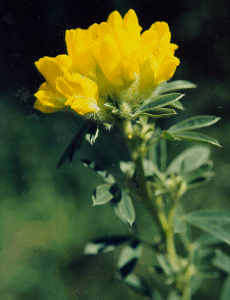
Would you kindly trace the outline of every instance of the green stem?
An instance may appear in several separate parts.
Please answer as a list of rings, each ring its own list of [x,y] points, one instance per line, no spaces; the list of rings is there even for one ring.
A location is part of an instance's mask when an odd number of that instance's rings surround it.
[[[158,228],[162,243],[163,242],[164,242],[166,237],[165,236],[165,231],[163,230],[161,222],[158,215],[157,208],[155,204],[152,200],[152,196],[145,177],[144,173],[142,157],[140,156],[139,156],[134,160],[136,167],[138,180],[141,191],[143,196],[142,199],[145,206],[151,215]]]
[[[170,264],[173,269],[176,274],[180,269],[178,257],[176,251],[174,237],[174,233],[173,220],[175,212],[175,206],[173,206],[169,214],[168,223],[168,229],[166,235],[166,247],[169,259]]]
[[[123,121],[121,120],[118,124],[122,132],[125,136],[126,141],[133,161],[134,161],[137,173],[138,185],[142,196],[141,198],[143,203],[151,215],[152,218],[156,224],[158,228],[160,236],[161,243],[163,244],[166,240],[165,231],[163,230],[161,222],[159,218],[156,205],[153,201],[153,197],[152,192],[148,185],[144,172],[143,163],[143,159],[145,155],[145,142],[140,143],[140,141],[137,141],[135,137],[133,137],[132,126],[131,122],[129,120]]]
[[[184,275],[185,279],[185,284],[186,282],[183,292],[183,300],[191,300],[192,295],[191,294],[191,280],[195,272],[195,269],[193,264],[192,264],[188,266],[187,270]]]

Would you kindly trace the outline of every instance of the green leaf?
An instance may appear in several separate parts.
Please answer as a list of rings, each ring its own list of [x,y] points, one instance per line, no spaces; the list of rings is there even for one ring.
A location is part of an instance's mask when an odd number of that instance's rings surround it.
[[[153,162],[147,159],[143,159],[143,164],[144,174],[146,177],[151,176],[153,175],[155,168],[154,169],[154,164],[152,163]]]
[[[92,161],[88,159],[82,159],[81,161],[83,164],[85,166],[91,170],[93,171],[106,182],[109,184],[114,184],[115,182],[115,178],[105,170],[101,168]]]
[[[134,162],[130,161],[124,162],[126,161],[121,161],[120,164],[120,168],[123,173],[127,176],[130,177],[132,177],[135,171],[135,166]]]
[[[182,300],[182,296],[178,295],[178,294],[175,290],[175,288],[171,289],[171,290],[168,295],[167,300]]]
[[[171,94],[163,95],[156,98],[151,99],[144,102],[142,106],[134,113],[144,112],[151,109],[156,108],[160,108],[168,105],[179,100],[180,99],[185,95],[183,94],[177,93],[173,93]]]
[[[191,279],[191,288],[190,286],[191,290],[191,295],[194,295],[201,286],[203,282],[204,279],[202,277],[198,276],[193,276]]]
[[[184,108],[181,102],[180,101],[176,101],[176,102],[170,104],[171,107],[181,110],[184,110]]]
[[[168,82],[160,91],[160,93],[164,93],[171,92],[177,90],[186,89],[195,88],[198,86],[188,81],[180,80],[179,80],[177,81]]]
[[[219,244],[222,242],[219,239],[208,233],[205,232],[202,234],[201,235],[197,241],[201,246],[201,247],[205,247],[215,245],[215,244]]]
[[[200,176],[196,178],[189,182],[188,183],[187,187],[188,189],[197,187],[201,185],[205,184],[210,181],[210,180],[214,174],[213,172],[208,172],[210,173],[203,174]]]
[[[197,169],[207,162],[208,159],[210,154],[210,150],[208,147],[204,146],[194,146],[189,148],[184,151],[171,162],[167,169],[166,173],[169,174],[177,174],[181,172],[182,166],[183,164],[183,171],[185,174],[193,171]]]
[[[119,256],[117,266],[120,274],[123,279],[129,275],[133,270],[136,266],[138,260],[142,254],[143,248],[143,247],[138,241],[134,240],[128,245],[123,248]]]
[[[213,162],[210,160],[209,160],[206,162],[201,166],[197,169],[187,174],[185,177],[188,187],[189,188],[197,187],[198,186],[203,184],[207,182],[214,176],[214,172],[211,172],[213,166]]]
[[[99,133],[99,128],[97,124],[93,124],[95,125],[93,127],[92,125],[88,132],[85,136],[85,138],[92,146],[95,143]]]
[[[210,177],[213,173],[211,171],[213,166],[213,162],[210,160],[207,161],[197,169],[188,174],[186,177],[187,182],[190,183],[194,180],[201,177],[201,176],[205,176],[209,174],[210,174]]]
[[[126,242],[132,238],[129,236],[106,236],[104,237],[98,238],[94,240],[91,242],[87,243],[84,249],[84,254],[87,255],[89,254],[94,255],[101,253],[104,253],[112,251],[118,246],[121,244]]]
[[[210,221],[218,223],[225,225],[230,224],[230,212],[223,210],[199,210],[185,215],[187,220],[189,219],[194,220],[201,220],[206,222]]]
[[[57,168],[60,168],[68,159],[70,163],[71,163],[73,159],[74,155],[80,148],[84,140],[85,135],[92,130],[96,126],[94,122],[90,121],[89,121],[84,124],[84,125],[80,130],[74,137],[71,141],[69,145],[64,152],[59,161],[57,165]]]
[[[173,220],[172,224],[173,222],[174,232],[177,233],[185,233],[187,229],[186,223],[180,220],[180,216],[181,216],[183,212],[182,208],[178,205],[177,205],[175,209],[175,212]]]
[[[187,119],[169,128],[168,131],[172,133],[178,132],[186,130],[191,130],[195,129],[209,126],[214,124],[221,119],[218,117],[208,115],[206,116],[198,116]]]
[[[164,255],[160,253],[161,254],[157,254],[157,259],[160,266],[164,271],[165,273],[168,277],[172,275],[173,273],[173,271],[169,263],[167,258],[164,256],[166,255]]]
[[[220,240],[228,244],[230,244],[230,231],[228,227],[226,226],[230,224],[230,213],[225,211],[215,211],[202,210],[187,214],[181,217],[181,220],[185,221],[202,230],[211,234]]]
[[[162,133],[161,137],[166,139],[176,141],[176,140],[180,141],[180,138],[175,137],[174,135],[169,132],[165,130],[162,132]]]
[[[230,276],[228,276],[225,281],[222,289],[221,294],[220,300],[229,300],[230,298]]]
[[[132,201],[130,197],[126,192],[122,190],[122,196],[120,202],[118,204],[118,208],[120,212],[126,221],[132,226],[133,223],[135,219],[135,212]]]
[[[116,110],[116,107],[110,102],[106,102],[108,103],[104,103],[104,107],[105,105],[107,109],[111,111],[114,110]]]
[[[125,278],[124,282],[129,286],[134,289],[134,290],[142,295],[146,296],[149,299],[153,299],[151,287],[140,277],[135,274],[131,274]]]
[[[221,251],[221,249],[217,249],[216,251],[216,255],[212,262],[214,266],[230,274],[230,256]]]
[[[134,118],[141,116],[145,116],[154,118],[158,118],[169,117],[175,115],[176,115],[176,111],[174,109],[164,108],[150,108],[150,109],[143,111],[136,112],[136,113],[131,116]]]
[[[217,140],[211,137],[200,133],[187,131],[183,131],[183,132],[174,133],[174,137],[181,138],[179,139],[191,141],[202,142],[212,144],[217,146],[222,147],[218,142]]]
[[[99,185],[95,190],[92,197],[93,201],[93,205],[100,205],[105,204],[110,201],[113,197],[113,196],[110,192],[111,185],[107,184],[102,184],[104,185]]]

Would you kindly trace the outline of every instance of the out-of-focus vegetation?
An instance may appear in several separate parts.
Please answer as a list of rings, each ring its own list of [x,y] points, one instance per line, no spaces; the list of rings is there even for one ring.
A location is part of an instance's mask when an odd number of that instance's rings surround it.
[[[85,243],[97,237],[112,234],[127,234],[126,229],[113,213],[109,206],[93,207],[91,197],[94,187],[101,181],[79,162],[79,158],[92,158],[101,166],[108,166],[111,172],[118,171],[117,158],[124,160],[128,158],[124,145],[116,130],[107,133],[103,128],[94,148],[85,142],[82,149],[76,156],[72,165],[67,163],[57,171],[56,165],[61,155],[76,132],[83,124],[83,120],[70,114],[61,114],[44,115],[32,109],[34,99],[32,95],[43,81],[33,65],[34,61],[45,55],[52,56],[65,53],[64,30],[78,27],[85,28],[93,23],[105,20],[109,13],[117,8],[123,14],[131,7],[137,12],[141,26],[146,30],[154,21],[163,20],[169,23],[172,34],[172,41],[179,45],[177,56],[182,61],[173,79],[190,80],[198,85],[198,89],[188,91],[183,101],[186,111],[175,117],[179,120],[198,114],[212,114],[222,117],[222,121],[202,132],[217,138],[223,149],[212,147],[212,156],[216,175],[208,184],[186,194],[183,199],[186,209],[191,210],[203,207],[230,209],[230,160],[230,123],[229,119],[230,107],[230,51],[228,14],[230,10],[226,1],[138,1],[61,1],[40,1],[36,4],[3,0],[2,4],[0,36],[1,53],[0,62],[1,66],[0,97],[1,119],[0,160],[1,158],[0,245],[1,266],[0,271],[0,298],[4,300],[18,300],[33,299],[37,300],[68,299],[142,299],[141,297],[120,283],[116,277],[116,252],[94,257],[82,255]],[[155,232],[148,214],[138,203],[134,203],[137,211],[137,225],[143,236],[151,241]],[[201,289],[201,294],[193,299],[217,299],[225,276],[224,272],[219,279],[206,280]],[[173,157],[190,144],[183,142],[172,142],[168,144],[169,157]],[[149,266],[150,254],[146,250],[137,271],[145,276],[145,265]],[[164,121],[167,126],[172,124],[171,119]],[[226,246],[225,251],[230,253],[230,249]]]

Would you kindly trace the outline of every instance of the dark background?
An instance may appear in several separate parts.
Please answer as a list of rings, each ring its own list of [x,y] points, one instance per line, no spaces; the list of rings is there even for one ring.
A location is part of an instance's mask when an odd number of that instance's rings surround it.
[[[33,95],[44,80],[34,66],[34,62],[44,56],[54,56],[66,53],[64,38],[65,30],[79,27],[87,28],[94,23],[104,22],[112,11],[117,10],[123,15],[132,7],[136,12],[141,26],[146,30],[156,21],[165,21],[169,24],[172,35],[172,42],[180,46],[175,55],[182,61],[173,78],[187,80],[199,85],[196,90],[186,91],[186,97],[182,99],[187,111],[181,113],[173,120],[168,120],[162,124],[167,127],[173,122],[195,115],[210,114],[222,117],[221,122],[201,132],[211,135],[219,141],[223,148],[211,147],[216,176],[209,184],[187,194],[183,200],[188,210],[204,207],[229,208],[230,186],[229,182],[230,168],[229,156],[230,142],[230,38],[229,5],[227,0],[181,1],[120,0],[114,1],[77,1],[23,1],[1,0],[0,7],[0,79],[1,146],[0,151],[2,182],[0,209],[1,229],[1,256],[3,263],[0,273],[1,289],[1,299],[98,299],[142,299],[117,281],[115,268],[117,252],[96,257],[81,257],[85,243],[104,234],[126,233],[125,228],[113,214],[109,207],[92,207],[91,196],[93,190],[100,181],[79,163],[79,157],[92,158],[112,171],[118,169],[116,162],[120,159],[127,159],[127,155],[123,148],[123,143],[114,129],[109,133],[102,129],[96,144],[93,148],[86,142],[72,165],[67,164],[57,171],[56,164],[61,155],[75,133],[85,121],[81,118],[62,113],[46,115],[32,109],[35,99]],[[201,294],[193,299],[217,299],[225,275],[221,274],[221,279],[207,280],[202,287]],[[142,208],[135,204],[139,214],[137,221],[144,235],[151,240],[155,229],[150,227]],[[168,146],[169,152],[169,161],[184,148],[193,145],[185,142],[177,143],[170,142]],[[143,259],[140,272],[147,263]]]

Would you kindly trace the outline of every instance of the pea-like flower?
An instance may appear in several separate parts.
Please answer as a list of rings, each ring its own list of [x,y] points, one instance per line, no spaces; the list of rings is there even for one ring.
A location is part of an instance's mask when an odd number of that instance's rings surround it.
[[[109,16],[108,20],[99,24],[94,24],[86,30],[78,28],[66,31],[66,42],[68,55],[60,55],[55,58],[45,57],[36,62],[36,66],[46,80],[35,95],[37,99],[34,107],[44,112],[53,112],[67,107],[71,107],[76,112],[83,115],[100,111],[101,107],[108,97],[108,95],[114,94],[118,95],[118,99],[126,96],[125,93],[129,94],[129,98],[146,92],[172,77],[180,60],[173,55],[177,47],[175,44],[170,43],[171,35],[167,22],[156,22],[147,30],[141,34],[142,29],[139,25],[135,12],[131,8],[122,20],[121,15],[116,11],[112,12]]]
[[[95,82],[86,77],[83,76],[74,69],[72,61],[70,57],[66,55],[60,55],[55,58],[45,57],[35,63],[36,67],[45,78],[46,82],[41,85],[38,91],[35,95],[37,99],[34,106],[35,108],[47,113],[54,112],[69,106],[78,113],[83,115],[90,112],[95,112],[98,110],[97,103],[99,96],[98,88]]]

